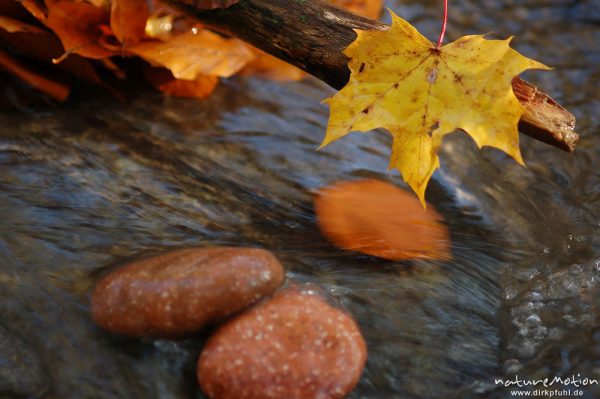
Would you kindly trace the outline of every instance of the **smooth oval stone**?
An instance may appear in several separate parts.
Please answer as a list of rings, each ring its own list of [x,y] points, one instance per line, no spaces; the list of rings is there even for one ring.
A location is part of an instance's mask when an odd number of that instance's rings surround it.
[[[366,345],[354,320],[344,312],[331,306],[313,290],[290,288],[238,315],[219,328],[209,339],[199,359],[197,372],[198,380],[205,394],[214,399],[232,399],[236,398],[257,399],[261,398],[280,399],[342,398],[353,389],[360,377],[366,360]]]
[[[217,247],[204,249],[184,249],[133,262],[109,274],[96,284],[91,300],[92,317],[97,324],[110,331],[131,336],[147,336],[172,337],[183,336],[200,330],[206,326],[248,307],[260,299],[273,293],[284,281],[284,269],[274,255],[265,250],[249,248]]]

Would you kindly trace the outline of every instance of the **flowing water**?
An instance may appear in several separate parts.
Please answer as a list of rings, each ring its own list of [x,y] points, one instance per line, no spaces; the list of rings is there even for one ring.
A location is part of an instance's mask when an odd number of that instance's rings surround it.
[[[127,339],[103,332],[89,320],[89,293],[98,274],[110,266],[135,257],[188,246],[249,245],[273,250],[288,270],[288,279],[319,284],[358,320],[369,347],[367,370],[350,398],[510,398],[510,389],[500,387],[494,379],[563,377],[600,378],[600,179],[599,156],[600,4],[595,0],[468,0],[450,3],[449,38],[490,31],[500,38],[515,34],[515,48],[557,69],[551,72],[527,73],[526,78],[538,84],[577,115],[581,142],[572,156],[523,136],[522,145],[526,169],[496,150],[478,151],[470,139],[458,133],[447,138],[442,153],[442,168],[434,177],[426,197],[443,216],[451,232],[454,261],[445,262],[390,262],[335,249],[319,235],[310,199],[315,189],[340,180],[364,177],[383,179],[405,187],[396,173],[386,173],[389,140],[384,133],[354,134],[320,151],[315,151],[324,133],[329,110],[319,102],[333,91],[317,80],[282,84],[248,77],[226,80],[207,101],[177,100],[153,93],[139,93],[127,104],[91,97],[61,105],[0,114],[0,397],[46,398],[203,398],[195,382],[195,365],[203,337],[179,341]],[[437,35],[442,1],[402,1],[387,4],[434,39]],[[584,398],[600,397],[597,385],[582,388]]]

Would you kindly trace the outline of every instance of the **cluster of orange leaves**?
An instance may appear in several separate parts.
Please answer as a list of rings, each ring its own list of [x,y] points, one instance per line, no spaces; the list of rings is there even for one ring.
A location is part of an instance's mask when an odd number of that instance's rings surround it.
[[[120,64],[125,57],[138,57],[144,61],[143,74],[150,83],[160,90],[171,95],[202,98],[208,96],[218,84],[219,78],[226,78],[236,74],[255,75],[278,80],[299,80],[305,76],[302,71],[237,39],[221,36],[192,19],[156,0],[0,0],[0,68],[59,101],[66,99],[70,92],[70,78],[75,77],[113,90],[106,78],[127,79],[127,69]],[[383,0],[328,0],[333,4],[368,17],[377,18],[381,11]],[[205,1],[209,9],[220,2]]]

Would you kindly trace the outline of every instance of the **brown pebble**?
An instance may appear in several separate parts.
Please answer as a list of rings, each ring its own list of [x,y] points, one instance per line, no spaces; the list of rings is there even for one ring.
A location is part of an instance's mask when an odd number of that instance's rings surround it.
[[[199,359],[197,375],[203,391],[212,399],[235,399],[239,398],[254,399],[320,399],[341,398],[351,391],[360,378],[367,356],[366,345],[354,320],[344,312],[331,306],[316,292],[308,289],[290,288],[240,314],[223,325],[209,339]]]
[[[97,324],[110,331],[131,336],[177,337],[193,333],[218,320],[246,308],[260,299],[273,293],[284,281],[284,269],[273,254],[263,249],[224,247],[178,250],[131,263],[109,274],[97,283],[91,299],[92,317]]]

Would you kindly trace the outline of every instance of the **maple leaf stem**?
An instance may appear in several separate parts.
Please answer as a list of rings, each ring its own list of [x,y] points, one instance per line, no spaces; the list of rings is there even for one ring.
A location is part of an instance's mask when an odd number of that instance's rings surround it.
[[[440,34],[437,43],[436,48],[440,50],[445,34],[447,25],[448,11],[448,0],[444,0],[444,7],[443,20]]]

